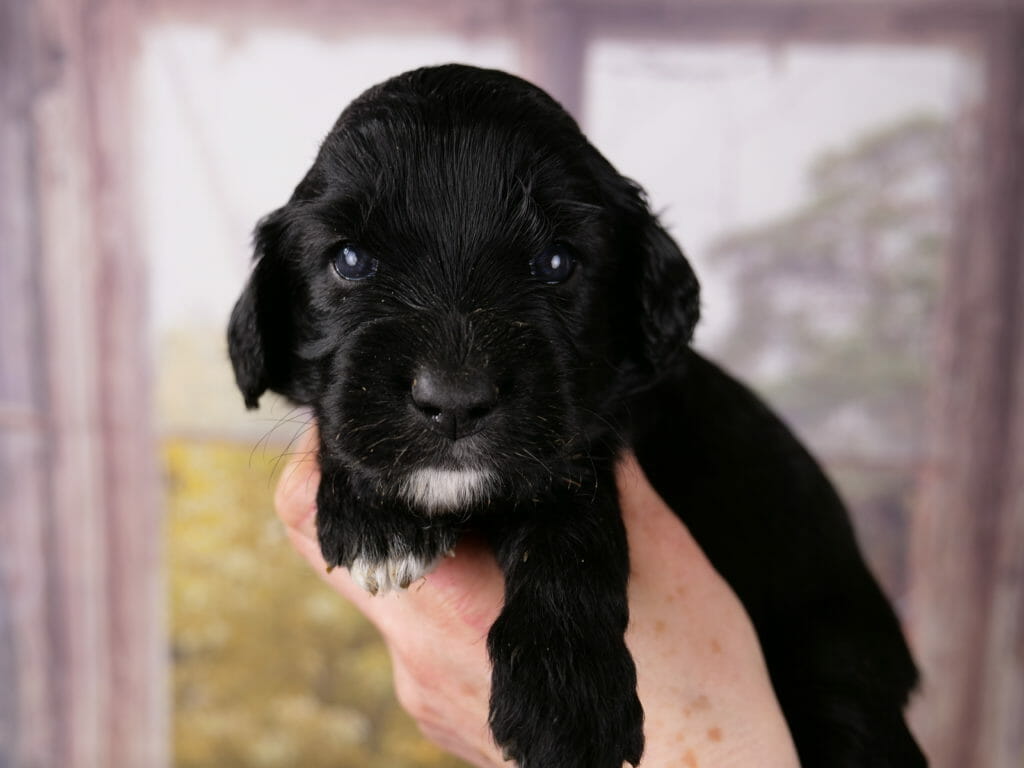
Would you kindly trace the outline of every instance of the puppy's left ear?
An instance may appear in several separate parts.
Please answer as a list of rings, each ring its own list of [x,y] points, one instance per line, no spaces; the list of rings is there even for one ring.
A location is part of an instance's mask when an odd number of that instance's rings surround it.
[[[682,363],[699,317],[699,283],[687,259],[653,214],[645,210],[639,230],[640,249],[642,256],[637,286],[641,314],[640,325],[645,362],[651,374],[657,377],[676,368]]]

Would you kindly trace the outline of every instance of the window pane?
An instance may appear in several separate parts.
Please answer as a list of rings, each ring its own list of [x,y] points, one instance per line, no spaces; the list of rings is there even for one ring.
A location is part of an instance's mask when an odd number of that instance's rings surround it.
[[[356,610],[326,588],[289,546],[271,508],[273,485],[291,440],[307,426],[307,416],[267,396],[258,411],[246,415],[227,360],[225,333],[228,315],[250,269],[250,232],[258,218],[284,203],[312,160],[320,140],[344,105],[368,86],[410,67],[456,59],[509,68],[514,55],[508,41],[490,38],[468,41],[455,36],[369,35],[329,42],[302,34],[265,31],[234,38],[212,28],[167,25],[153,30],[145,37],[138,80],[139,185],[143,198],[143,239],[151,268],[158,397],[165,474],[173,673],[175,762],[182,768],[240,768],[453,766],[460,763],[427,744],[394,701],[387,654],[375,631]]]
[[[959,115],[976,90],[974,66],[966,57],[948,49],[919,47],[693,45],[609,40],[594,44],[589,55],[585,116],[592,138],[624,172],[641,183],[692,260],[703,284],[703,315],[696,344],[767,398],[817,453],[850,505],[866,552],[891,595],[902,592],[907,508],[921,454],[924,393],[934,312],[953,215],[953,144]]]

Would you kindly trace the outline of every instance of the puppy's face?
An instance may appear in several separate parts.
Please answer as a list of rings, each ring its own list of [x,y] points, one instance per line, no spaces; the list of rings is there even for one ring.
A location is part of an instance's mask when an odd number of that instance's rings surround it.
[[[313,408],[320,424],[323,454],[382,491],[391,491],[429,513],[471,506],[495,498],[528,498],[553,482],[571,479],[571,466],[599,443],[614,444],[613,418],[617,399],[677,365],[697,317],[697,284],[684,258],[648,211],[638,189],[611,169],[557,104],[533,86],[503,73],[451,66],[409,72],[365,93],[342,114],[289,203],[259,223],[255,271],[232,316],[228,339],[238,382],[251,408],[268,387]]]

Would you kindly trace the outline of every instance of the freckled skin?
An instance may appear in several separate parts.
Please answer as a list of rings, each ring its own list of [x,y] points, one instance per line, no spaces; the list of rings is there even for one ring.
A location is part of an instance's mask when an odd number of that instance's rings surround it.
[[[629,540],[632,567],[630,585],[631,625],[626,639],[638,665],[638,692],[646,710],[645,733],[648,743],[643,768],[679,768],[685,748],[692,748],[700,764],[717,768],[798,768],[797,757],[767,676],[753,627],[734,594],[711,567],[686,530],[644,479],[635,462],[626,460],[616,471]],[[458,544],[456,557],[445,558],[437,569],[404,593],[372,597],[341,567],[327,575],[313,524],[319,468],[307,458],[319,440],[313,430],[297,442],[295,455],[282,473],[275,502],[289,539],[327,583],[360,609],[382,632],[392,659],[394,681],[399,700],[431,741],[478,768],[508,768],[486,727],[490,668],[482,640],[502,605],[502,579],[493,555],[479,538],[467,535]],[[678,709],[704,690],[718,703],[713,721],[683,724]],[[731,639],[720,658],[709,654],[705,628],[712,626]],[[672,607],[663,600],[664,593],[680,581],[691,585],[691,601]],[[731,735],[726,749],[706,738],[705,729],[713,724]],[[652,627],[661,619],[671,630],[656,636]],[[671,654],[661,652],[671,644]]]
[[[705,711],[711,708],[711,703],[707,696],[702,694],[694,699],[691,703],[691,705],[694,711]]]

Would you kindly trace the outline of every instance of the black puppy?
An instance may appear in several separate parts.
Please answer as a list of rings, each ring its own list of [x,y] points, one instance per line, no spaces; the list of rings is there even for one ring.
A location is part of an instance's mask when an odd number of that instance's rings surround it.
[[[627,549],[612,468],[627,441],[659,493],[676,510],[743,602],[758,631],[774,686],[806,768],[921,766],[925,763],[901,716],[917,674],[893,612],[862,561],[841,502],[811,457],[757,398],[687,346],[698,315],[698,284],[684,256],[649,211],[641,189],[617,173],[550,96],[514,76],[459,65],[410,71],[365,92],[342,113],[289,202],[258,224],[254,272],[232,315],[228,339],[237,381],[250,408],[268,388],[313,409],[321,434],[317,527],[326,562],[343,566],[370,592],[404,588],[427,572],[468,525],[487,533],[506,577],[505,605],[487,640],[494,671],[489,721],[497,741],[523,768],[616,768],[639,761],[644,742],[634,666],[622,637],[627,624]]]

